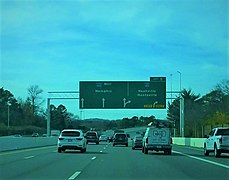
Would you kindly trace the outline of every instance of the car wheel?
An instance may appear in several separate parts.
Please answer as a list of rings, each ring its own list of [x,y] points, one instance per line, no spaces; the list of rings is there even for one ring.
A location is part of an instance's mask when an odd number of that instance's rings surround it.
[[[85,153],[86,152],[86,148],[82,149],[81,148],[81,153]]]
[[[144,153],[144,147],[142,147],[142,153]]]
[[[115,146],[115,144],[112,145]]]
[[[127,142],[126,147],[128,147],[128,143]]]
[[[132,147],[132,150],[135,150],[135,147]]]
[[[206,147],[206,145],[204,145],[204,154],[205,156],[209,156],[209,152]]]
[[[172,149],[168,150],[168,155],[171,155],[172,154],[172,150],[170,150]]]
[[[220,151],[218,150],[216,144],[214,147],[214,154],[217,159],[220,155]]]
[[[58,153],[61,153],[62,152],[61,148],[58,148]]]
[[[144,154],[148,154],[148,149],[146,148],[144,148]]]

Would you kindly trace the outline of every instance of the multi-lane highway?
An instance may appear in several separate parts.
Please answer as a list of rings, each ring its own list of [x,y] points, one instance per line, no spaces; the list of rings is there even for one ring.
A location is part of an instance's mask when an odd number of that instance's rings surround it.
[[[150,150],[148,155],[143,154],[140,150],[132,150],[130,146],[128,147],[120,146],[114,147],[110,144],[104,142],[98,145],[90,144],[87,147],[87,152],[83,154],[77,151],[69,151],[59,154],[55,146],[14,151],[0,153],[0,180],[9,179],[43,179],[41,180],[52,179],[111,179],[229,179],[229,155],[224,155],[220,158],[215,158],[212,154],[208,157],[203,156],[203,150],[187,147],[173,145],[173,152],[171,156],[165,155],[161,152],[151,152]]]

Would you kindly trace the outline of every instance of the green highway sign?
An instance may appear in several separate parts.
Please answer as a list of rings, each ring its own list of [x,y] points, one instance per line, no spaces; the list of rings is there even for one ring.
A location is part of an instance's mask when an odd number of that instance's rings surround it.
[[[79,101],[80,105],[80,109],[125,109],[123,108],[130,109],[166,109],[166,79],[164,76],[163,79],[147,81],[80,81],[80,99]]]

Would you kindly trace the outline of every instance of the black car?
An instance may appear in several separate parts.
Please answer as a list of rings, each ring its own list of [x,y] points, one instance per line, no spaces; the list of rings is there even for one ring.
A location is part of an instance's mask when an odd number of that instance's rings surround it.
[[[95,131],[89,131],[85,134],[85,138],[87,139],[87,145],[90,141],[91,142],[98,144],[99,144],[99,137],[97,132]]]
[[[128,146],[128,138],[127,134],[123,133],[117,133],[114,135],[113,142],[113,146],[118,145],[123,145]]]

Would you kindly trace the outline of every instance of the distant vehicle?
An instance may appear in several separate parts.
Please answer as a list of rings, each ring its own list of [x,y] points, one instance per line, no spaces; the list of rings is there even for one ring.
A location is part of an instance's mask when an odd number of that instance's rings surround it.
[[[113,146],[118,145],[123,145],[128,146],[128,139],[127,134],[123,133],[116,133],[114,136],[113,142]]]
[[[79,150],[83,153],[86,152],[86,140],[84,136],[82,131],[81,130],[73,129],[66,129],[62,131],[58,139],[58,152],[61,153],[61,152],[66,150],[67,149],[75,150]]]
[[[60,134],[60,130],[51,130],[51,136],[59,136]]]
[[[85,136],[87,140],[87,145],[90,141],[91,142],[98,144],[99,144],[99,137],[97,132],[95,131],[90,131],[86,132]]]
[[[108,137],[105,135],[101,135],[99,138],[99,142],[103,141],[107,142],[108,141]]]
[[[142,148],[142,141],[143,137],[138,135],[136,136],[132,139],[132,148],[133,150],[137,148]]]
[[[171,136],[171,132],[170,128],[159,128],[152,126],[153,127],[148,127],[146,130],[146,132],[143,138],[142,148],[142,152],[145,154],[148,154],[148,150],[153,150],[158,152],[159,151],[164,151],[164,155],[165,154],[171,155],[172,148],[171,144],[172,140]]]
[[[47,134],[42,134],[42,137],[47,137]]]
[[[115,134],[118,133],[125,133],[125,131],[120,129],[117,129],[113,131],[113,135],[110,137],[109,138],[109,142],[113,142]]]
[[[39,134],[38,133],[34,133],[33,132],[32,137],[39,137]]]
[[[215,157],[219,157],[221,153],[229,153],[229,128],[215,128],[213,129],[212,129],[208,136],[204,136],[207,138],[204,143],[204,155],[208,157],[210,152],[214,152]]]
[[[19,134],[14,134],[16,135],[11,135],[14,137],[23,137]]]

